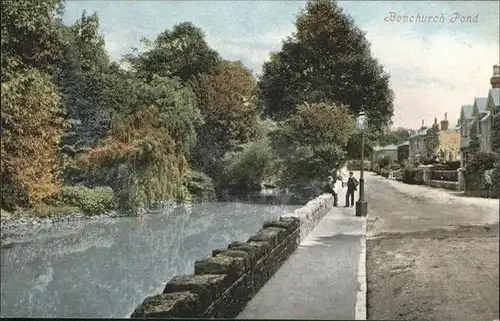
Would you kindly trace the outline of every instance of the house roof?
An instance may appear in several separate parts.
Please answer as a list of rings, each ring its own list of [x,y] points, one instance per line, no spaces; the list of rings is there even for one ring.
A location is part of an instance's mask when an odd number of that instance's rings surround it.
[[[472,118],[473,110],[473,106],[471,105],[462,105],[461,108],[461,110],[463,114],[465,119],[470,119]]]
[[[481,122],[488,120],[490,116],[490,111],[487,111],[485,115],[481,120]]]
[[[393,150],[397,150],[397,147],[398,146],[390,144],[392,145],[382,146],[377,146],[373,147],[373,150],[376,151],[380,151]]]
[[[479,113],[485,113],[486,111],[486,104],[487,98],[485,97],[475,97],[474,100],[474,104],[476,107]]]
[[[419,130],[408,138],[411,138],[409,139],[421,136],[425,136],[429,128],[424,128],[426,129],[421,129]]]
[[[409,141],[406,141],[398,145],[398,147],[403,146],[408,146],[409,145]]]
[[[397,145],[392,144],[390,145],[385,146],[381,149],[384,150],[397,150]]]
[[[494,106],[499,107],[500,105],[500,88],[493,88],[489,90],[488,97],[489,98],[491,97]]]

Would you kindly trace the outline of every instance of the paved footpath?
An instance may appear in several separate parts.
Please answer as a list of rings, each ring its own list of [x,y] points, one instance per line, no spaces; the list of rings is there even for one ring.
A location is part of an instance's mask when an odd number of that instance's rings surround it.
[[[366,320],[366,289],[365,242],[366,222],[365,218],[355,217],[355,208],[344,208],[345,189],[338,186],[337,190],[339,194],[339,207],[331,210],[318,224],[315,228],[300,245],[296,251],[284,264],[271,279],[256,295],[237,318],[242,319],[323,319]]]

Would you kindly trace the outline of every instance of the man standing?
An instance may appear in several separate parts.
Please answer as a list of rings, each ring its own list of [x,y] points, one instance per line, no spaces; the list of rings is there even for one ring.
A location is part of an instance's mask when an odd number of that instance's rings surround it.
[[[353,172],[349,172],[349,177],[347,183],[347,190],[346,194],[345,207],[354,206],[354,193],[357,189],[357,187],[359,184],[358,180],[353,176]]]

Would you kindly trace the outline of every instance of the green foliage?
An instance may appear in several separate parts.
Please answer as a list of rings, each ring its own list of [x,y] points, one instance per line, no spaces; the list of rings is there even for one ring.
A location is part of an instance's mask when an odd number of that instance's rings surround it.
[[[427,156],[429,159],[433,159],[437,156],[437,152],[439,147],[439,125],[436,123],[428,130],[424,139],[427,150]]]
[[[39,0],[35,2],[31,0],[19,0],[17,1],[6,1],[2,2],[1,18],[1,44],[2,50],[1,54],[2,80],[10,72],[18,71],[26,66],[40,69],[46,72],[53,70],[53,64],[61,53],[61,44],[58,36],[56,18],[60,17],[63,1],[56,0]]]
[[[204,171],[217,180],[223,167],[222,160],[227,152],[233,152],[239,146],[257,138],[259,126],[259,112],[256,105],[256,82],[250,71],[238,62],[221,61],[217,66],[213,74],[200,76],[199,89],[199,105],[204,117],[204,124],[198,130],[199,143],[195,150],[191,159],[197,169]]]
[[[493,197],[500,198],[500,162],[498,162],[493,169],[492,173],[491,174],[491,180],[492,184],[491,189],[492,195]]]
[[[269,61],[264,64],[259,84],[266,114],[277,120],[283,120],[293,114],[295,106],[305,102],[337,102],[349,107],[350,114],[356,114],[363,109],[375,128],[380,128],[389,122],[393,112],[393,94],[389,87],[389,76],[371,54],[370,45],[364,34],[355,24],[352,18],[343,12],[334,1],[320,0],[308,1],[304,11],[300,13],[296,21],[296,33],[284,41],[281,51],[272,55]]]
[[[303,104],[297,107],[295,114],[282,124],[279,129],[273,132],[271,136],[273,149],[276,151],[278,159],[281,165],[281,183],[288,186],[294,185],[308,186],[312,181],[324,179],[332,171],[339,169],[347,159],[345,148],[350,136],[355,130],[354,120],[349,115],[347,107],[323,103],[317,104]]]
[[[229,187],[232,193],[239,194],[249,191],[259,190],[261,184],[269,173],[272,167],[273,154],[268,141],[263,139],[263,140],[249,143],[243,146],[241,151],[236,152],[229,156],[225,161],[224,181],[225,185]]]
[[[401,127],[399,127],[393,130],[387,130],[385,131],[379,136],[378,141],[379,145],[381,146],[392,145],[390,144],[398,145],[408,140],[409,136],[409,133],[407,128]]]
[[[377,162],[381,169],[382,168],[389,168],[392,162],[389,156],[385,156],[381,158]]]
[[[64,123],[59,116],[61,110],[60,99],[57,89],[48,75],[35,69],[28,68],[21,72],[13,73],[9,81],[2,82],[1,89],[2,110],[1,117],[1,145],[2,205],[11,208],[18,206],[31,206],[57,193],[60,186],[59,176],[60,170],[60,158],[58,152],[58,144],[64,129]]]
[[[476,125],[475,122],[471,127],[469,134],[470,139],[469,146],[469,151],[470,149],[469,155],[471,155],[471,156],[478,152],[480,147],[480,143]]]
[[[500,154],[500,113],[497,113],[496,115],[492,117],[491,138],[492,147],[492,151],[495,153]]]
[[[478,153],[470,154],[466,164],[464,173],[465,185],[466,191],[476,191],[484,188],[485,183],[484,176],[485,171],[493,169],[495,166],[495,164],[499,162],[499,155],[494,153],[486,153],[480,152]]]
[[[66,216],[77,213],[79,213],[82,211],[78,207],[64,204],[60,205],[50,205],[42,203],[36,205],[27,212],[32,215],[40,218],[51,217]]]
[[[220,59],[218,53],[211,49],[205,41],[203,31],[189,22],[184,22],[174,26],[172,30],[166,30],[159,34],[157,38],[153,41],[146,39],[142,40],[143,44],[150,49],[142,53],[127,55],[124,59],[131,64],[134,69],[141,78],[149,79],[155,74],[160,76],[169,78],[178,77],[184,81],[194,80],[199,76],[203,74],[211,73]]]
[[[82,186],[65,186],[61,188],[60,196],[60,200],[63,204],[73,206],[79,208],[84,213],[90,215],[97,215],[102,214],[107,210],[111,210],[116,208],[115,197],[113,190],[108,187],[101,187],[89,188]]]
[[[185,182],[184,184],[191,196],[197,200],[201,200],[203,201],[208,200],[212,200],[215,198],[215,194],[214,185],[212,179],[207,175],[201,172],[196,171],[192,170],[188,170],[185,176]]]

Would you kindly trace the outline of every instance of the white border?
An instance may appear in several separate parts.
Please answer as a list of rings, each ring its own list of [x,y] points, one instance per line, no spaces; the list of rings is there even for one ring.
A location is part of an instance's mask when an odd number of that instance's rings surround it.
[[[355,309],[355,320],[367,320],[366,305],[366,290],[367,292],[366,274],[366,217],[363,217],[362,234],[360,244],[361,242],[361,251],[359,260],[358,265],[358,281],[360,288],[357,294],[356,304]]]

